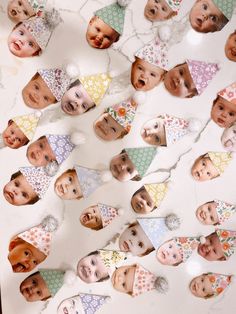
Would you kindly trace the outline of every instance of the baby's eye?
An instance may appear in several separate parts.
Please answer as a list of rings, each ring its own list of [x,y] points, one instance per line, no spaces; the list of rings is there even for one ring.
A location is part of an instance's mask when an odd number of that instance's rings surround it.
[[[137,234],[135,230],[131,230],[131,234],[134,236]]]
[[[104,119],[107,124],[108,122],[108,120],[105,116]]]
[[[201,282],[204,282],[204,279],[202,277]]]
[[[80,98],[81,97],[80,93],[76,92],[75,94],[76,98]]]
[[[220,105],[218,106],[219,110],[223,111],[222,110],[224,109],[222,105]]]
[[[109,40],[111,40],[110,36],[106,36],[108,35],[105,36],[103,37]]]
[[[96,29],[99,33],[100,32],[100,28],[98,27],[96,27]]]
[[[184,82],[185,87],[188,89],[189,89],[189,84],[186,82]]]
[[[161,1],[159,0],[155,0],[155,3],[159,3]]]
[[[87,106],[88,107],[86,103],[83,103],[82,106],[83,109],[86,110],[87,110]]]
[[[125,288],[125,283],[122,283],[122,287]]]
[[[182,69],[179,69],[179,74],[182,76],[184,74]]]
[[[73,189],[73,193],[76,194],[77,190],[76,192],[76,189]]]
[[[233,130],[233,133],[236,134],[236,130]]]
[[[203,288],[202,291],[205,292],[205,288]]]
[[[232,117],[236,114],[234,112],[230,112],[229,115],[230,116]]]
[[[25,256],[29,256],[29,252],[27,251],[24,252]]]
[[[154,129],[157,129],[158,128],[158,124],[157,122],[154,126]]]
[[[39,289],[37,292],[38,297],[39,296],[41,296],[41,291]]]
[[[43,97],[46,102],[50,101],[49,100],[48,96],[45,96]]]
[[[202,161],[202,164],[205,168],[206,164],[205,161]]]
[[[46,161],[49,161],[49,158],[46,154],[44,157]]]
[[[136,67],[140,70],[142,70],[142,67],[139,65]]]
[[[175,254],[173,254],[173,258],[176,259],[177,257],[177,255]]]
[[[91,262],[91,266],[92,264],[94,267],[95,263],[95,262],[92,258]]]
[[[18,181],[14,181],[16,182],[14,183],[16,187],[19,187],[19,182]]]
[[[11,132],[12,136],[14,133],[14,131],[12,129]]]
[[[167,10],[167,8],[166,7],[162,7],[162,11],[166,12]]]
[[[114,133],[116,133],[116,129],[113,127],[111,128]]]
[[[169,249],[173,248],[172,247],[172,244],[169,244]]]
[[[216,249],[213,249],[213,251],[216,255]]]
[[[27,16],[28,16],[28,12],[25,10],[22,12]]]
[[[37,265],[37,261],[33,260],[35,261],[33,261],[34,265]]]
[[[21,139],[18,137],[17,136],[16,140],[21,143]]]
[[[43,148],[43,144],[41,143],[40,142],[39,146],[42,150]]]
[[[205,4],[202,5],[203,10],[207,10],[207,5]]]
[[[139,242],[138,244],[140,248],[143,248],[143,242]]]
[[[158,144],[160,141],[160,140],[159,136],[155,136],[155,140]]]
[[[68,178],[69,182],[72,182],[72,177],[70,177]]]
[[[209,172],[207,172],[207,176],[210,177],[211,175],[211,173]]]
[[[124,156],[122,156],[121,159],[124,163],[126,161],[126,157]]]
[[[211,221],[215,221],[214,220],[213,216],[210,216]]]
[[[152,72],[151,71],[151,76],[154,77],[156,77],[156,74]]]
[[[213,15],[211,15],[210,18],[213,22],[216,22],[217,20],[217,16]]]
[[[124,275],[127,275],[127,270],[125,270],[124,273]]]
[[[18,5],[21,6],[22,5],[21,1],[18,1]]]
[[[25,198],[27,198],[27,193],[26,192],[22,192],[22,196]]]
[[[24,34],[25,33],[21,30],[19,30],[19,33],[22,37]]]
[[[32,41],[28,41],[30,42],[28,43],[30,47],[34,48],[32,47],[34,47],[34,43]]]
[[[98,278],[99,278],[99,273],[97,272],[95,272],[95,277]]]
[[[147,204],[150,208],[151,207],[151,203],[149,202],[147,202]]]
[[[129,166],[127,169],[128,173],[130,173],[131,175],[132,171],[132,170]]]
[[[32,285],[34,285],[34,287],[37,283],[35,279],[32,280]]]
[[[39,90],[39,86],[36,84],[35,83],[34,88],[37,90]]]

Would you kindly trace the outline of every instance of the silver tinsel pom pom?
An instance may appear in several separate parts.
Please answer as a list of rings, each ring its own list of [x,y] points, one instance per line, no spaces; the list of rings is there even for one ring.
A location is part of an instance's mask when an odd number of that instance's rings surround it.
[[[154,282],[155,288],[159,293],[166,293],[169,289],[168,281],[163,277],[157,277],[155,283]]]
[[[58,226],[58,222],[56,218],[51,215],[47,215],[49,216],[46,216],[43,220],[41,224],[43,229],[48,232],[52,232],[56,230],[57,230]]]
[[[175,230],[179,228],[180,224],[180,220],[178,216],[174,214],[169,214],[165,219],[165,223],[169,230]]]
[[[53,176],[56,174],[59,168],[59,166],[57,162],[58,161],[53,161],[51,162],[47,165],[45,167],[45,171],[47,174],[48,175],[52,177]]]

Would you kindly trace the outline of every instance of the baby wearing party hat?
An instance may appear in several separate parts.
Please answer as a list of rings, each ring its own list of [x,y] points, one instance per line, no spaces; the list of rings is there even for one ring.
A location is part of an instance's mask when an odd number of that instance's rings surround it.
[[[192,119],[186,120],[182,118],[175,117],[168,114],[164,114],[149,120],[142,126],[141,131],[141,135],[144,141],[150,145],[161,146],[170,146],[178,141],[183,138],[187,134],[199,131],[200,126],[200,122],[196,119]]]
[[[125,7],[129,4],[131,0],[117,0],[116,2],[103,8],[96,11],[94,16],[91,19],[88,26],[86,36],[87,41],[90,46],[94,48],[103,49],[109,48],[113,43],[118,41],[120,36],[123,32],[125,17]]]
[[[83,210],[80,216],[80,223],[85,227],[89,228],[93,230],[99,230],[104,228],[110,224],[116,217],[122,215],[123,213],[123,209],[121,208],[118,209],[108,205],[99,203],[96,205],[94,205],[87,208]]]
[[[37,112],[25,115],[19,116],[13,118],[8,121],[8,125],[1,135],[0,138],[0,148],[6,147],[6,146],[13,149],[17,149],[23,146],[28,144],[28,142],[32,140],[38,123],[40,118],[41,114],[38,110]]]
[[[106,280],[110,278],[116,267],[123,263],[126,258],[126,253],[118,251],[112,250],[106,250],[102,249],[97,251],[92,252],[87,255],[79,260],[77,266],[77,276],[83,281],[87,283],[101,282]]]
[[[156,290],[161,293],[166,293],[168,290],[168,284],[167,280],[163,277],[157,276],[149,271],[139,264],[134,264],[132,265],[127,265],[117,268],[114,272],[112,276],[112,284],[115,289],[120,292],[125,293],[133,297],[137,297],[143,293],[151,291]]]
[[[11,53],[16,56],[21,58],[37,56],[42,53],[45,49],[49,41],[53,31],[57,25],[61,22],[60,13],[54,9],[45,13],[43,17],[38,16],[30,18],[16,25],[13,29],[8,38],[8,47]]]
[[[80,293],[81,294],[66,299],[62,301],[58,307],[57,312],[57,314],[76,314],[80,313],[89,314],[95,314],[105,303],[109,302],[111,298],[108,296]]]
[[[229,164],[232,159],[232,154],[228,152],[207,152],[207,153],[200,156],[196,159],[191,169],[191,174],[194,179],[195,180],[201,182],[211,180],[223,174],[226,168]]]
[[[164,78],[164,83],[165,87],[170,94],[177,97],[184,98],[190,98],[202,94],[207,87],[215,76],[219,70],[219,67],[217,63],[210,63],[202,61],[193,60],[187,59],[184,63],[177,65],[171,69],[167,72]]]
[[[7,9],[8,17],[15,23],[23,22],[25,20],[35,15],[40,16],[42,15],[47,1],[45,0],[20,0],[22,1],[16,0],[9,0],[8,3]]]
[[[134,88],[138,91],[148,91],[159,85],[159,84],[164,78],[164,74],[166,73],[168,64],[168,58],[167,54],[168,52],[167,48],[167,44],[156,37],[150,42],[144,46],[135,53],[135,60],[132,64],[131,71],[131,82]]]
[[[210,273],[205,273],[192,279],[192,280],[189,285],[189,288],[192,294],[197,297],[206,299],[219,296],[231,283],[233,277],[234,276],[215,273],[208,272]]]
[[[235,214],[236,210],[236,206],[225,202],[221,200],[216,200],[208,202],[207,202],[198,207],[196,211],[196,216],[197,218],[202,224],[207,225],[218,225],[222,224],[229,219],[230,219],[233,214]]]
[[[42,222],[38,225],[31,228],[23,232],[18,234],[11,239],[9,246],[9,250],[8,259],[12,267],[13,272],[29,272],[34,269],[37,265],[41,263],[46,259],[50,252],[50,248],[52,240],[52,234],[58,227],[58,221],[54,217],[49,215],[50,216],[45,217]]]
[[[211,117],[212,119],[219,127],[226,128],[230,127],[235,121],[236,123],[236,82],[234,82],[228,86],[217,93],[217,97],[213,102],[212,108],[211,111]]]
[[[151,212],[155,209],[159,207],[166,194],[168,190],[168,182],[163,182],[165,183],[158,183],[146,184],[144,185],[134,193],[131,199],[131,206],[136,213],[141,214],[147,214]]]
[[[171,214],[163,218],[138,218],[135,222],[131,224],[120,234],[119,239],[119,249],[124,252],[130,252],[134,256],[139,256],[141,257],[147,255],[159,247],[160,244],[168,231],[179,229],[180,223],[179,218],[175,214]]]
[[[220,31],[229,21],[232,17],[236,4],[236,0],[226,0],[228,1],[222,0],[196,0],[190,12],[189,18],[191,25],[195,31],[203,33],[214,32]]]
[[[64,284],[71,285],[75,282],[76,276],[74,272],[70,270],[64,271],[66,270],[41,269],[37,272],[32,274],[25,279],[20,285],[20,291],[23,296],[27,302],[44,301],[50,298],[55,296],[55,295],[60,289]]]
[[[145,7],[144,12],[145,17],[150,21],[152,22],[159,21],[164,21],[169,19],[178,14],[182,0],[161,0],[157,1],[153,0],[148,0]]]

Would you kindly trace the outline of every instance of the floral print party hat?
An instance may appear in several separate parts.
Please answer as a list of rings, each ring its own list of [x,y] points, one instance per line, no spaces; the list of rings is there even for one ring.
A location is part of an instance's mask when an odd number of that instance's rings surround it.
[[[217,63],[209,63],[202,61],[193,60],[187,59],[186,62],[188,66],[189,70],[190,73],[198,93],[198,95],[202,94],[204,90],[205,90],[219,70],[220,69]]]
[[[203,237],[176,237],[172,239],[176,242],[176,243],[179,248],[180,248],[183,260],[183,262],[186,262],[192,254],[194,250],[198,247],[199,244],[201,244],[205,243],[205,238]]]
[[[182,0],[166,0],[167,4],[169,5],[172,10],[177,12],[179,11]]]
[[[221,244],[222,249],[226,260],[234,253],[236,246],[236,231],[232,231],[221,229],[217,229],[216,232],[217,235]]]
[[[127,255],[125,252],[112,250],[105,250],[101,249],[100,251],[99,249],[99,254],[104,264],[107,269],[110,276],[112,274],[116,267],[120,266],[120,263],[121,265],[123,261],[127,259]]]
[[[24,134],[27,137],[29,141],[32,140],[33,137],[39,121],[41,114],[41,112],[39,111],[35,111],[35,112],[30,114],[19,116],[13,118],[12,121],[16,123],[16,124],[19,128]]]
[[[218,296],[221,293],[229,286],[231,282],[231,277],[233,276],[220,274],[214,273],[209,273],[207,274],[210,282],[211,282],[213,291],[214,291],[214,296]]]
[[[236,206],[222,201],[220,200],[215,200],[213,201],[217,204],[216,208],[217,216],[218,214],[219,224],[225,223],[224,222],[227,220],[234,214],[235,214],[236,210]]]
[[[136,52],[135,56],[155,66],[157,66],[165,70],[167,70],[168,65],[167,48],[167,44],[156,37],[156,38]]]
[[[233,83],[225,88],[218,92],[218,95],[225,99],[226,100],[234,104],[236,104],[236,82]]]
[[[45,12],[44,16],[42,17],[38,17],[40,16],[33,17],[23,22],[23,24],[35,39],[42,50],[46,50],[45,49],[49,41],[53,31],[58,24],[62,21],[60,15],[58,11],[54,9],[52,9],[52,11]]]
[[[207,153],[217,171],[221,174],[225,171],[225,169],[229,164],[232,159],[232,154],[229,152],[209,152]]]
[[[229,20],[230,20],[233,14],[234,10],[236,6],[236,0],[226,0],[228,1],[222,0],[213,0],[214,3],[224,15]]]
[[[122,102],[107,108],[106,111],[111,117],[115,120],[128,132],[130,131],[132,122],[133,122],[135,115],[137,107],[137,105],[134,100],[130,99],[123,101]]]
[[[145,184],[144,186],[149,195],[153,201],[156,207],[159,207],[161,202],[164,198],[168,190],[168,183],[154,183],[152,184]]]
[[[117,0],[116,3],[107,6],[100,9],[95,12],[95,15],[99,17],[102,21],[108,25],[118,33],[121,34],[123,33],[124,24],[125,16],[125,8],[129,3],[132,0]]]
[[[103,204],[99,203],[98,206],[98,208],[100,212],[102,220],[102,224],[103,228],[109,225],[113,220],[115,218],[119,215],[119,210],[115,208],[108,205]]]
[[[140,225],[145,233],[147,237],[148,237],[152,244],[155,249],[158,249],[163,240],[163,239],[168,231],[175,230],[179,228],[180,222],[179,218],[175,215],[171,214],[166,217],[162,218],[163,217],[151,218],[138,218],[137,220]]]
[[[50,251],[50,247],[52,239],[52,232],[53,232],[57,229],[58,225],[58,223],[56,219],[52,216],[46,216],[40,225],[31,228],[17,235],[17,237],[23,239],[24,241],[29,243],[35,247],[47,256],[49,255]]]
[[[65,271],[57,270],[46,269],[42,269],[38,271],[40,272],[40,274],[42,277],[47,286],[48,290],[50,291],[51,297],[55,296],[55,295],[58,291],[63,285],[64,283],[64,279]]]
[[[29,3],[37,15],[40,16],[44,10],[47,0],[28,0]]]
[[[157,149],[153,147],[139,147],[137,148],[126,148],[125,150],[128,155],[128,156],[136,168],[140,176],[143,177],[145,174],[155,156],[157,151]]]

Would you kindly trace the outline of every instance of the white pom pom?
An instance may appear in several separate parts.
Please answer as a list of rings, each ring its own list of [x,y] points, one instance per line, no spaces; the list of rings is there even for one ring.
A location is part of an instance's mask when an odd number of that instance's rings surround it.
[[[205,244],[206,242],[206,238],[204,236],[200,236],[200,238],[199,239],[201,244]]]
[[[49,216],[46,216],[43,220],[41,224],[43,229],[44,230],[48,232],[52,232],[56,230],[57,230],[58,226],[58,222],[56,218],[51,215],[47,215]]]
[[[40,118],[42,114],[43,113],[39,110],[36,110],[34,113],[35,117]]]
[[[189,132],[198,132],[201,128],[202,124],[200,120],[195,118],[191,118],[190,120],[189,118],[189,123],[188,128]]]
[[[128,5],[130,5],[128,4],[132,1],[130,0],[117,0],[117,3],[122,7],[126,7]]]
[[[106,303],[111,303],[112,299],[110,296],[107,296],[105,300],[106,300]]]
[[[71,142],[75,145],[85,144],[84,143],[86,142],[86,138],[84,134],[81,132],[73,132],[70,137]]]
[[[159,36],[160,39],[165,42],[169,41],[171,37],[171,29],[168,25],[164,25],[160,27],[158,32]]]
[[[118,215],[120,216],[124,215],[124,209],[123,208],[119,208],[117,211]]]
[[[45,167],[45,171],[47,175],[52,177],[53,176],[56,174],[59,169],[59,165],[58,165],[57,161],[53,161],[51,162],[47,165]]]
[[[167,215],[165,219],[165,223],[169,230],[175,230],[179,228],[180,224],[180,220],[178,216],[174,214],[170,214],[168,215]]]
[[[72,270],[68,270],[65,272],[64,279],[64,283],[68,285],[72,285],[75,281],[77,278],[76,273]]]
[[[141,105],[145,103],[147,96],[146,98],[146,93],[142,91],[136,91],[133,96],[134,101],[139,105]]]
[[[72,78],[78,77],[80,73],[79,69],[77,65],[72,63],[69,63],[66,67],[66,72],[69,77]]]
[[[166,293],[169,289],[168,281],[163,277],[157,277],[155,281],[154,286],[157,291],[161,293]]]
[[[109,182],[112,178],[112,173],[108,170],[104,170],[106,171],[102,171],[101,174],[101,178],[103,182]]]

